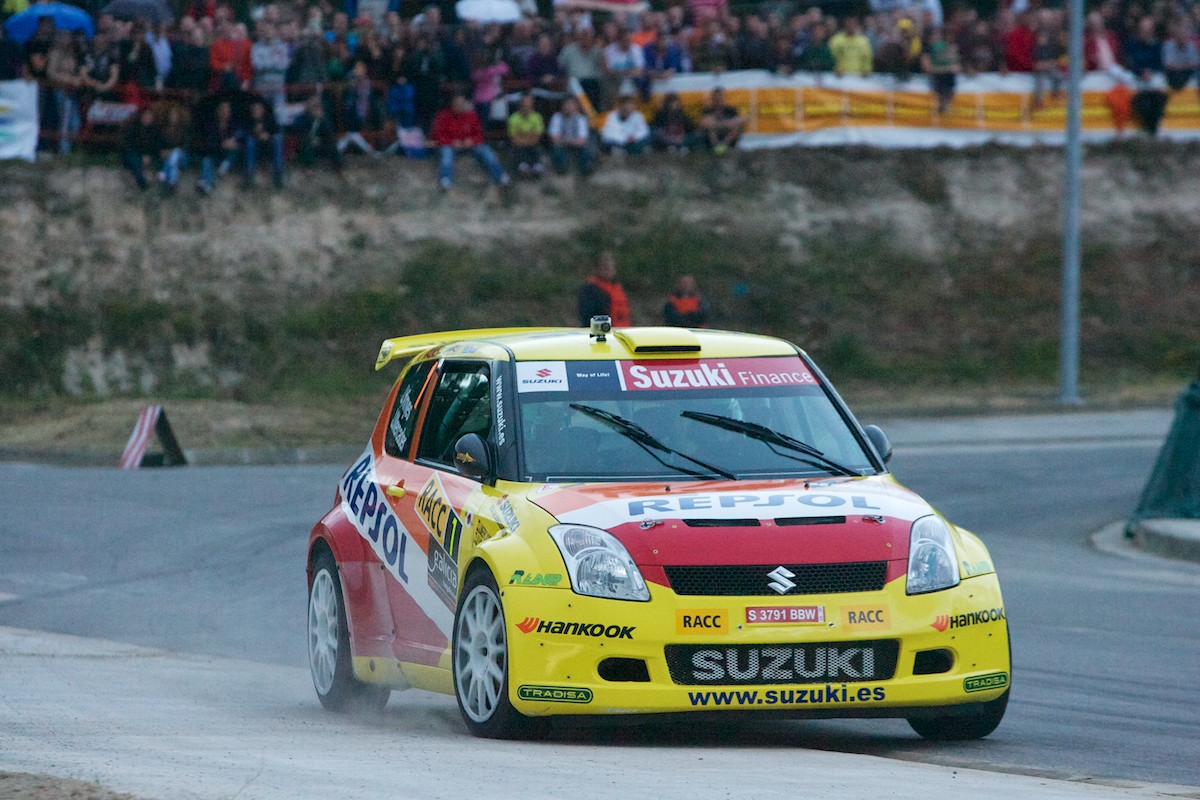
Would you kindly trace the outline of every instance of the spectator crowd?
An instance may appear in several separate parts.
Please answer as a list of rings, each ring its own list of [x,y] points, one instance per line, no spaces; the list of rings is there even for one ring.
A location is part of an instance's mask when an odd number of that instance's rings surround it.
[[[959,74],[1020,73],[1031,76],[1035,105],[1058,99],[1066,69],[1066,12],[1051,0],[1016,0],[985,16],[969,3],[942,8],[933,0],[857,16],[840,16],[779,2],[750,13],[732,14],[726,0],[669,0],[665,7],[629,14],[560,9],[540,15],[531,4],[522,19],[506,25],[454,19],[452,5],[407,9],[404,0],[344,0],[283,0],[235,8],[219,0],[197,0],[173,10],[164,0],[168,19],[123,19],[97,12],[94,36],[56,28],[53,17],[42,17],[34,35],[21,43],[0,34],[0,81],[26,76],[40,83],[44,144],[66,154],[82,136],[117,147],[137,186],[174,188],[186,163],[198,169],[197,190],[206,193],[231,171],[253,184],[259,165],[269,166],[274,184],[282,186],[286,162],[326,162],[338,169],[351,149],[370,157],[435,155],[440,186],[450,188],[457,155],[471,155],[495,184],[506,185],[511,173],[535,179],[546,167],[589,174],[601,152],[636,157],[651,149],[682,152],[702,147],[720,155],[737,144],[747,120],[716,90],[698,115],[689,112],[673,94],[652,102],[654,81],[682,73],[753,69],[785,74],[800,72],[927,77],[942,110],[950,103]],[[1086,69],[1103,71],[1133,87],[1159,76],[1175,91],[1190,84],[1200,64],[1197,36],[1200,3],[1108,0],[1090,7],[1085,40]],[[29,0],[4,0],[4,17],[23,11]]]

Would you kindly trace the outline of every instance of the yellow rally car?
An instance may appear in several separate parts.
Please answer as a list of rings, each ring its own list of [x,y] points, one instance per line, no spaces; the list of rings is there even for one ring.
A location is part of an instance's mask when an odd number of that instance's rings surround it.
[[[979,538],[951,524],[886,471],[891,448],[881,429],[859,424],[805,352],[782,340],[739,333],[663,328],[611,329],[598,317],[590,329],[475,329],[384,341],[375,368],[406,359],[365,450],[341,478],[334,505],[310,536],[308,635],[312,677],[321,703],[331,709],[383,705],[392,689],[415,687],[454,694],[470,731],[490,738],[531,735],[555,715],[736,711],[808,717],[904,717],[920,735],[940,740],[989,735],[1003,718],[1010,690],[1010,649],[1003,599],[990,556]]]

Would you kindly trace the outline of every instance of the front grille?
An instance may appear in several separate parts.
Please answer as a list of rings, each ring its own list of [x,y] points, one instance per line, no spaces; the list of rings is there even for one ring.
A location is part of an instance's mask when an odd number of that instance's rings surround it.
[[[666,566],[665,571],[672,589],[679,595],[745,596],[811,595],[877,591],[882,589],[886,581],[887,561],[824,564],[782,565],[792,575],[783,582],[776,581],[770,573],[777,570],[781,565],[694,566]],[[770,584],[785,585],[789,581],[796,586],[781,594]]]
[[[889,680],[894,677],[898,658],[899,643],[896,639],[792,644],[747,645],[666,645],[664,651],[670,674],[674,683],[682,685],[746,685],[840,683]]]

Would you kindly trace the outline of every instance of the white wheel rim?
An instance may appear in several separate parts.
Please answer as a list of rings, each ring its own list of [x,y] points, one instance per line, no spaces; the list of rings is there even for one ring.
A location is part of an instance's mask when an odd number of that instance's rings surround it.
[[[333,685],[336,666],[339,632],[336,590],[332,577],[327,569],[321,569],[315,577],[310,591],[308,623],[310,667],[316,689],[319,695],[327,695]]]
[[[467,715],[475,722],[482,723],[490,719],[500,705],[507,664],[507,646],[502,607],[496,595],[486,586],[477,586],[465,599],[457,621],[455,659],[455,678],[457,694]]]

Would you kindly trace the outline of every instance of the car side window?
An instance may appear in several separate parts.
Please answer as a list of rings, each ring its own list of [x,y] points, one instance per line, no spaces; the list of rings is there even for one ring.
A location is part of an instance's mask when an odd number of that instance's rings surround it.
[[[458,363],[443,367],[430,402],[420,440],[417,458],[449,465],[453,463],[454,445],[460,437],[468,433],[476,433],[485,438],[489,435],[491,426],[490,375],[488,364],[480,363]]]
[[[417,411],[420,394],[434,362],[426,361],[411,367],[404,376],[391,411],[384,439],[385,452],[392,457],[407,458],[409,451],[418,415]]]

